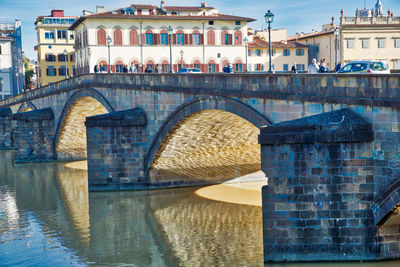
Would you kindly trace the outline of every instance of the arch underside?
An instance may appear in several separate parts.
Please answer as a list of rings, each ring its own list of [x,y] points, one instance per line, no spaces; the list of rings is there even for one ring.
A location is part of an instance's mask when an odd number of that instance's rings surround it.
[[[260,147],[257,140],[260,129],[246,120],[232,113],[215,109],[206,109],[208,110],[199,111],[187,116],[174,126],[164,139],[159,148],[150,167],[150,180],[154,182],[177,181],[211,183],[224,181],[261,170],[260,155]]]
[[[86,96],[77,99],[70,107],[65,117],[61,127],[56,146],[57,155],[59,160],[76,159],[83,159],[87,157],[86,132],[85,121],[87,116],[88,117],[108,113],[107,109],[97,100],[92,97]]]

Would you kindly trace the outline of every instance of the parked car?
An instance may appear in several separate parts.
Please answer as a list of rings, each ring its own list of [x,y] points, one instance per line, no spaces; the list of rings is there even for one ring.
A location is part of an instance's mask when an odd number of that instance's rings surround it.
[[[192,68],[184,68],[180,69],[177,73],[202,73],[200,69]]]
[[[387,62],[383,61],[354,61],[347,64],[338,71],[337,73],[361,73],[380,74],[389,74],[390,70]]]

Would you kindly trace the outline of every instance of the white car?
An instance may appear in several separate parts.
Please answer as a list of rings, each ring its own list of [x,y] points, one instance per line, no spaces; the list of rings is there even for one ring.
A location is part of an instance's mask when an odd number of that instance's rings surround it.
[[[383,61],[354,61],[347,64],[338,71],[337,73],[359,73],[378,74],[390,74],[390,70],[387,62]]]
[[[192,68],[184,68],[180,69],[177,73],[201,73],[201,70],[200,69]]]

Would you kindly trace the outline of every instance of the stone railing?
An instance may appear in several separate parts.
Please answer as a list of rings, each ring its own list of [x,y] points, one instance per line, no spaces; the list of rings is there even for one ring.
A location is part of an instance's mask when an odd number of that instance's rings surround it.
[[[229,97],[250,97],[326,103],[349,104],[400,107],[400,74],[393,74],[379,75],[375,74],[357,75],[317,74],[313,75],[305,74],[275,74],[253,73],[238,73],[234,74],[91,74],[79,76],[40,88],[0,101],[0,107],[7,107],[48,96],[82,88],[105,88],[109,90],[123,89],[128,90],[143,90],[164,91],[198,95],[221,95]]]
[[[394,17],[383,16],[379,17],[341,17],[341,25],[361,24],[399,24],[400,22],[400,17]]]

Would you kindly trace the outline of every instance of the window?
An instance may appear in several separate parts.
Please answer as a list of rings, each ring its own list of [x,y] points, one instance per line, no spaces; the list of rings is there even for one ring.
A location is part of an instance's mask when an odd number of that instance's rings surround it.
[[[49,76],[56,76],[57,72],[56,74],[56,68],[55,70],[54,66],[48,66],[46,69],[46,75]]]
[[[284,49],[283,52],[283,56],[290,56],[290,49]]]
[[[242,45],[242,32],[239,30],[238,29],[235,33],[235,45]]]
[[[75,56],[72,52],[70,55],[70,62],[74,62],[75,60]]]
[[[272,56],[275,56],[276,54],[276,50],[274,48],[272,51]],[[269,54],[269,49],[268,51],[268,56]]]
[[[263,71],[264,69],[264,65],[262,64],[255,64],[255,70],[258,71]]]
[[[115,72],[118,73],[123,73],[124,64],[123,66],[122,62],[117,62],[115,66]]]
[[[142,14],[142,9],[137,9],[137,14],[140,15]]]
[[[394,60],[394,69],[400,69],[400,60]]]
[[[137,29],[131,29],[130,32],[130,45],[138,45],[139,41],[138,43],[138,34],[136,30]]]
[[[394,47],[396,48],[400,48],[400,39],[394,39]]]
[[[67,37],[67,31],[65,30],[57,30],[57,38],[60,39],[66,39]]]
[[[208,45],[215,45],[215,32],[213,30],[209,30],[207,34],[207,39]]]
[[[244,66],[240,63],[236,63],[235,66],[235,72],[242,72],[242,66]]]
[[[108,71],[107,64],[105,61],[101,61],[99,65],[100,65],[100,72],[107,72]]]
[[[305,71],[305,65],[303,64],[297,64],[298,71]]]
[[[168,45],[168,34],[166,33],[161,33],[160,36],[160,44],[164,45]]]
[[[304,49],[296,49],[296,56],[304,56]]]
[[[252,54],[252,50],[250,48],[248,51],[248,56],[251,56]]]
[[[214,25],[214,21],[209,21],[209,25]]]
[[[0,56],[2,53],[2,46],[0,44]]]
[[[216,71],[216,65],[214,64],[208,64],[208,72],[211,73]]]
[[[45,39],[54,39],[54,32],[52,31],[46,31],[45,34]]]
[[[346,40],[347,46],[347,48],[351,49],[354,48],[354,40],[352,39],[348,39]]]
[[[69,36],[70,40],[74,40],[75,36],[73,32],[71,32]]]
[[[287,72],[289,69],[289,68],[288,64],[284,64],[283,66],[283,70]]]
[[[193,63],[193,68],[200,69],[201,68],[201,64],[199,63],[195,63],[194,65]]]
[[[200,45],[200,34],[196,33],[194,34],[193,35],[193,45]]]
[[[225,45],[229,45],[229,34],[227,33],[225,33],[224,38],[224,43]]]
[[[378,39],[378,48],[384,48],[385,46],[385,39]]]
[[[262,53],[262,49],[256,49],[255,52],[256,52],[256,56],[260,56],[264,53]]]
[[[75,66],[72,66],[72,71],[74,77],[76,74],[76,70]]]
[[[369,46],[369,40],[367,39],[363,39],[361,40],[362,42],[362,47],[363,49],[367,49]]]
[[[164,63],[160,66],[162,67],[162,72],[167,73],[169,72],[169,64]]]
[[[176,44],[184,45],[184,35],[183,33],[179,33],[175,36],[177,36],[177,42]]]
[[[146,41],[145,44],[150,45],[154,44],[153,43],[153,34],[151,33],[146,33],[145,36],[146,39],[144,40]]]
[[[235,24],[236,25],[241,25],[241,22],[240,21],[236,21]]]
[[[115,29],[114,32],[114,45],[122,45],[122,31],[119,29]]]
[[[104,29],[100,28],[97,33],[98,45],[106,45],[106,33]]]
[[[68,57],[63,54],[58,54],[58,61],[61,62],[65,62],[66,61]]]
[[[67,74],[65,73],[69,70],[68,69],[66,70],[65,66],[61,66],[59,69],[59,76],[65,76],[69,74],[67,72]]]
[[[56,59],[55,55],[51,54],[46,54],[45,57],[46,62],[55,62],[56,60]]]

